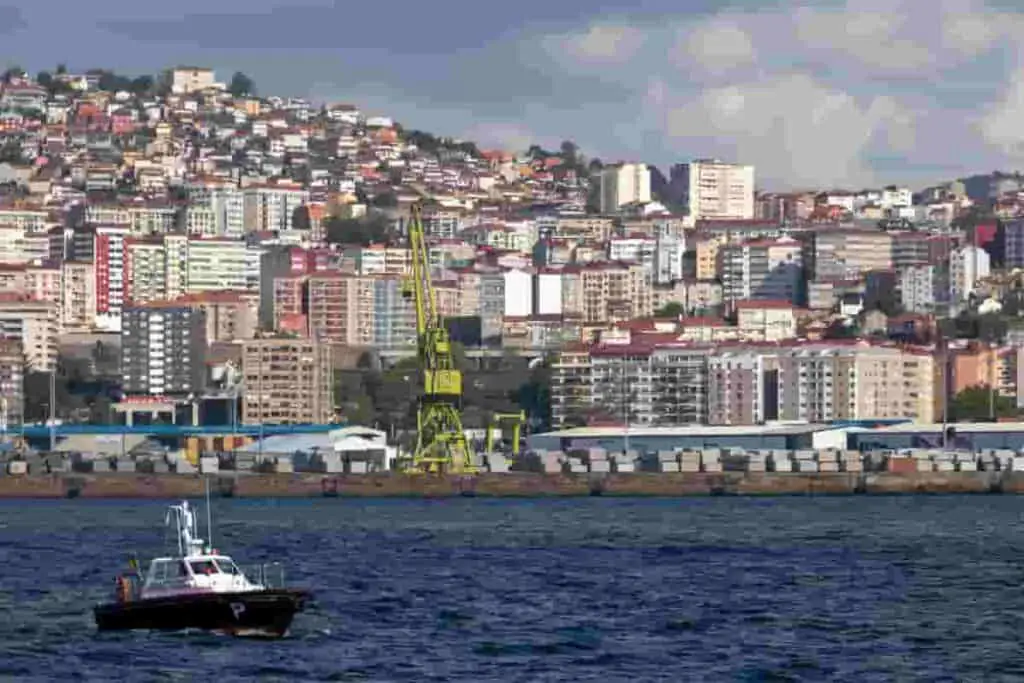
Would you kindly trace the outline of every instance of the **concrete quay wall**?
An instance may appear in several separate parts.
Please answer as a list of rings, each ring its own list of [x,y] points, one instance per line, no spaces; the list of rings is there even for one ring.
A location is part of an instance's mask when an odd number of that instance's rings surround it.
[[[466,496],[495,497],[652,496],[673,497],[731,495],[748,496],[894,494],[992,493],[1024,494],[1024,472],[844,473],[823,474],[773,473],[685,473],[561,474],[518,473],[451,476],[384,474],[355,475],[295,474],[246,474],[224,473],[210,475],[212,495],[220,497],[258,498],[375,497],[447,497]],[[0,498],[65,498],[170,499],[203,497],[205,488],[203,475],[122,473],[76,474],[63,473],[46,475],[0,476]]]

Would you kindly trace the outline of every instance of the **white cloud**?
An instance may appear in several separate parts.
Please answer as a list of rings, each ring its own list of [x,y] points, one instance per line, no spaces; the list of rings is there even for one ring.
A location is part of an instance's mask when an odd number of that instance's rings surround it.
[[[999,101],[982,114],[977,122],[977,127],[985,142],[995,147],[1008,156],[1015,159],[1024,159],[1024,76],[1018,74],[1010,82]]]
[[[674,60],[679,64],[693,63],[713,74],[720,74],[735,68],[753,63],[756,59],[756,51],[749,34],[734,22],[727,19],[713,19],[682,32],[680,43],[675,49]]]
[[[825,86],[805,75],[795,74],[768,80],[709,90],[696,99],[684,102],[666,112],[665,129],[672,147],[692,150],[691,156],[713,153],[723,146],[733,146],[743,157],[736,160],[757,165],[759,177],[798,186],[854,185],[872,182],[873,174],[863,155],[878,134],[889,136],[892,121],[905,121],[909,115],[891,97],[877,96],[863,103],[848,93]],[[907,131],[891,131],[904,136]]]
[[[624,25],[604,24],[594,24],[582,33],[576,33],[555,37],[551,47],[578,61],[585,63],[602,62],[618,62],[627,61],[633,57],[644,42],[644,33],[639,29]]]
[[[1024,38],[1024,14],[993,9],[980,0],[848,0],[840,7],[823,7],[808,0],[793,0],[778,10],[729,11],[710,16],[669,18],[657,24],[609,21],[544,39],[557,68],[570,75],[589,74],[599,77],[588,92],[583,86],[573,92],[582,104],[606,83],[625,92],[616,106],[588,113],[573,136],[592,154],[622,153],[625,140],[618,132],[626,122],[636,122],[633,136],[646,146],[634,153],[657,163],[711,154],[758,165],[758,175],[782,185],[858,185],[900,181],[898,164],[943,168],[970,163],[989,171],[1009,158],[1024,158],[1024,58],[1020,58],[1021,78],[1012,78],[1018,42]],[[884,157],[889,170],[878,174],[872,164]],[[973,66],[976,60],[990,60],[989,67]]]

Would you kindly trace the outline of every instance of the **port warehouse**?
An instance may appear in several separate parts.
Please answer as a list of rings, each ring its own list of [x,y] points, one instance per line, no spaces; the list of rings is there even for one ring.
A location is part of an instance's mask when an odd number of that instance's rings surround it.
[[[566,452],[598,448],[611,452],[633,450],[642,453],[683,450],[728,449],[747,451],[785,450],[854,450],[866,452],[948,448],[963,451],[1011,450],[1018,451],[1024,448],[1024,422],[930,424],[889,422],[884,423],[791,424],[787,423],[752,426],[706,426],[629,428],[617,427],[582,427],[532,435],[526,439],[530,450]]]
[[[953,431],[944,439],[945,425],[888,421],[811,424],[782,423],[752,426],[619,427],[583,427],[530,435],[525,441],[529,450],[566,452],[598,448],[611,452],[632,450],[641,453],[684,450],[725,449],[745,451],[796,450],[855,450],[863,452],[948,448],[962,451],[1017,450],[1024,448],[1024,422],[962,423],[948,425]],[[23,435],[36,450],[47,450],[51,434],[59,448],[66,451],[71,441],[94,440],[96,448],[82,449],[97,452],[108,446],[113,454],[124,454],[126,443],[138,444],[144,439],[154,440],[171,447],[184,447],[190,442],[204,452],[232,451],[241,447],[270,455],[284,451],[290,454],[308,449],[331,447],[331,434],[346,434],[345,429],[376,432],[365,428],[347,428],[343,425],[204,426],[200,427],[173,425],[115,426],[59,425],[52,427],[27,425]]]

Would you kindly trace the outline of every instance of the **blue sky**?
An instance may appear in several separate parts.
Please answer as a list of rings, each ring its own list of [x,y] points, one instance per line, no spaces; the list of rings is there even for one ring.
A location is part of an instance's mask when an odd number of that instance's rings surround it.
[[[226,80],[236,68],[250,74],[262,91],[355,103],[414,127],[516,149],[574,138],[588,154],[607,160],[642,160],[662,166],[696,157],[710,156],[756,164],[759,184],[769,188],[817,186],[857,187],[897,181],[916,185],[975,172],[1019,168],[1024,154],[1024,66],[1018,45],[1024,44],[1024,16],[1007,3],[978,0],[851,0],[838,2],[674,0],[526,0],[516,3],[445,0],[397,3],[314,0],[184,0],[173,3],[104,0],[76,3],[65,0],[0,0],[0,39],[6,59],[34,71],[65,61],[73,70],[102,65],[127,73],[148,73],[173,63],[196,63],[216,68]]]

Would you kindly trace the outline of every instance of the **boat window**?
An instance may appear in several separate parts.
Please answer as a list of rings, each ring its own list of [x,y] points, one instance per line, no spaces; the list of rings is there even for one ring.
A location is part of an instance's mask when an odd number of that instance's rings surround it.
[[[190,563],[193,574],[198,575],[209,575],[219,573],[216,564],[211,560],[198,560],[196,561],[191,561]]]
[[[240,574],[240,571],[233,561],[227,558],[217,558],[216,563],[222,573],[235,575]]]

